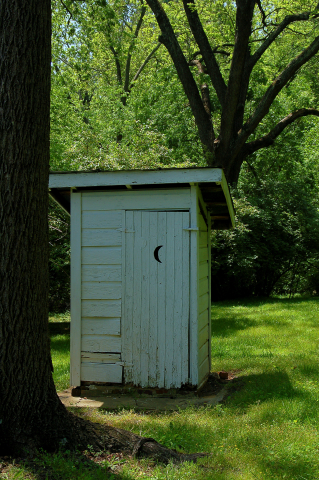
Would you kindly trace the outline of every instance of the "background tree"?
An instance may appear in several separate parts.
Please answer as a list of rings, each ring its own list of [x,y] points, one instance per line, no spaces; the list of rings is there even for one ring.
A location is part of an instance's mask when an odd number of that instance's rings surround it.
[[[52,126],[51,137],[51,168],[56,169],[67,169],[72,170],[94,168],[116,169],[121,168],[148,168],[162,165],[183,164],[197,164],[201,159],[198,154],[198,135],[188,103],[168,54],[164,48],[159,48],[157,28],[154,23],[152,14],[143,2],[87,2],[53,2],[53,57],[51,111]]]
[[[209,165],[223,168],[230,183],[237,183],[241,166],[245,158],[261,149],[273,144],[286,127],[302,116],[319,115],[319,111],[314,108],[303,108],[302,104],[294,112],[286,112],[285,117],[272,122],[272,128],[265,133],[262,128],[264,120],[283,88],[293,80],[300,69],[314,58],[319,49],[319,37],[314,37],[318,25],[316,3],[309,2],[306,9],[300,2],[273,2],[250,0],[237,0],[236,4],[229,2],[210,2],[208,7],[206,2],[191,0],[182,0],[185,17],[183,25],[188,24],[183,30],[174,31],[173,22],[169,20],[169,14],[181,9],[181,2],[166,3],[155,0],[146,0],[153,12],[161,30],[160,42],[164,44],[171,56],[193,113],[206,158]],[[253,77],[262,74],[262,65],[268,60],[267,69],[272,68],[272,83],[267,78],[268,88],[253,90]],[[186,29],[191,31],[196,44],[192,52],[187,52],[183,44]],[[276,49],[278,44],[284,45],[280,62],[269,62]],[[217,42],[213,31],[217,28],[225,31],[223,45]],[[229,66],[217,60],[217,54],[222,51],[231,58]],[[228,24],[221,26],[226,15],[229,19]],[[213,88],[216,94],[218,101],[209,93]],[[214,110],[219,110],[220,114],[214,117]],[[298,29],[302,30],[302,35],[297,35]]]

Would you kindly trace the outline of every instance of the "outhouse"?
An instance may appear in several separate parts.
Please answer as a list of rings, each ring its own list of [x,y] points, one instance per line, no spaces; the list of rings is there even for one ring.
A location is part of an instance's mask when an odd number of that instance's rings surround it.
[[[71,385],[80,386],[81,382],[127,384],[143,387],[178,388],[185,384],[200,387],[210,373],[211,332],[210,269],[210,229],[230,228],[234,221],[233,206],[223,171],[217,168],[190,168],[135,171],[89,172],[71,172],[51,173],[49,182],[50,194],[67,210],[71,212]]]

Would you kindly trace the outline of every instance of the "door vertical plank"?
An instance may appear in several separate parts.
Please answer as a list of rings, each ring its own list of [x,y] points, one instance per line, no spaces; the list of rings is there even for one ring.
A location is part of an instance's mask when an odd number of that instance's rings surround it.
[[[71,359],[70,382],[72,386],[81,386],[81,321],[81,269],[82,265],[81,244],[81,223],[82,211],[81,213],[82,201],[81,192],[71,192],[71,213],[72,217],[71,228],[71,328],[70,357]]]
[[[158,279],[157,278],[158,266],[162,265],[157,262],[154,256],[154,250],[158,245],[157,241],[158,221],[158,213],[153,211],[150,215],[150,238],[149,247],[150,269],[150,275],[149,279],[150,291],[149,318],[149,386],[153,387],[157,386],[156,381],[156,367],[157,345],[157,322],[158,318],[157,305],[157,299],[158,295],[157,286]]]
[[[190,232],[183,230],[182,235],[183,260],[182,265],[182,306],[183,310],[182,315],[181,338],[182,352],[181,359],[182,357],[182,363],[181,382],[185,384],[189,382],[189,314],[190,316],[189,307],[190,309],[189,300],[190,274],[189,257],[189,246]],[[189,212],[183,214],[183,228],[189,228]]]
[[[133,327],[132,323],[133,309],[133,283],[134,285],[133,277],[134,273],[133,270],[134,236],[133,229],[134,231],[133,212],[131,211],[127,211],[125,217],[125,222],[123,235],[124,239],[123,245],[125,248],[125,265],[123,269],[123,279],[122,279],[124,290],[124,294],[122,300],[124,303],[124,316],[122,316],[124,346],[123,350],[124,370],[124,380],[126,384],[132,381],[132,367],[131,365],[133,361],[132,352],[132,333]]]
[[[166,239],[167,235],[166,230],[166,212],[158,212],[158,229],[157,242],[158,246],[163,245],[159,252],[159,257],[162,263],[158,263],[158,276],[157,299],[157,309],[158,313],[157,320],[157,352],[156,356],[157,374],[157,384],[159,388],[164,388],[165,384],[165,368],[166,364],[165,360],[166,354],[166,345],[165,341],[166,337],[165,310],[166,279],[167,257]]]
[[[150,212],[144,211],[142,214],[142,234],[141,257],[141,297],[142,305],[140,318],[141,322],[141,386],[143,387],[148,386],[149,358],[149,309],[150,299],[149,276],[150,257],[149,256],[150,230]]]
[[[174,284],[175,271],[174,254],[174,226],[175,216],[174,212],[167,212],[166,250],[166,288],[165,298],[166,310],[165,320],[166,326],[166,343],[165,366],[165,388],[171,388],[173,381],[173,366],[174,330],[173,326],[174,320],[174,299],[175,295]]]
[[[140,385],[141,381],[141,361],[140,357],[141,353],[141,288],[142,281],[141,262],[141,248],[142,244],[141,229],[141,211],[133,211],[134,221],[134,227],[135,235],[134,233],[133,270],[134,274],[133,291],[133,333],[132,337],[134,365],[133,372],[133,383],[136,385]]]
[[[172,213],[174,217],[174,289],[175,293],[174,298],[173,325],[173,365],[172,374],[174,387],[179,387],[181,384],[182,356],[182,344],[181,340],[183,304],[182,276],[183,274],[183,253],[182,249],[183,221],[183,213]]]

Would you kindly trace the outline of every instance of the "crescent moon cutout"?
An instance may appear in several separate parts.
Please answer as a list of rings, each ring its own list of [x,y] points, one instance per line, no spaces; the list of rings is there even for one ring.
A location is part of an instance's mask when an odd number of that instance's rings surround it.
[[[158,256],[158,253],[161,247],[162,249],[163,245],[159,245],[161,246],[157,246],[154,251],[154,258],[158,261],[156,262],[162,263]]]

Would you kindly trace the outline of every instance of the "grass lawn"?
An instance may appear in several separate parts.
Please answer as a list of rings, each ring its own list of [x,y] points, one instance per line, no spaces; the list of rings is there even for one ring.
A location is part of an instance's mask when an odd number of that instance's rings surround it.
[[[212,371],[235,371],[239,381],[231,386],[226,402],[215,407],[190,408],[179,412],[164,414],[146,414],[123,410],[116,412],[84,409],[79,413],[97,422],[105,422],[145,436],[150,436],[169,447],[188,452],[209,452],[209,456],[194,464],[159,466],[145,460],[138,461],[119,455],[105,455],[94,457],[88,450],[85,456],[64,451],[51,455],[42,453],[26,462],[0,459],[2,466],[0,478],[17,479],[87,479],[132,480],[142,478],[153,480],[256,480],[286,479],[297,480],[319,479],[319,403],[319,374],[318,354],[319,332],[319,299],[270,299],[215,303],[212,308]],[[67,388],[69,365],[67,316],[51,317],[52,350],[57,389]],[[63,322],[64,333],[55,325]]]
[[[68,312],[64,314],[49,315],[49,327],[51,339],[51,352],[54,369],[53,376],[56,387],[59,392],[69,387],[70,377],[70,316]]]

